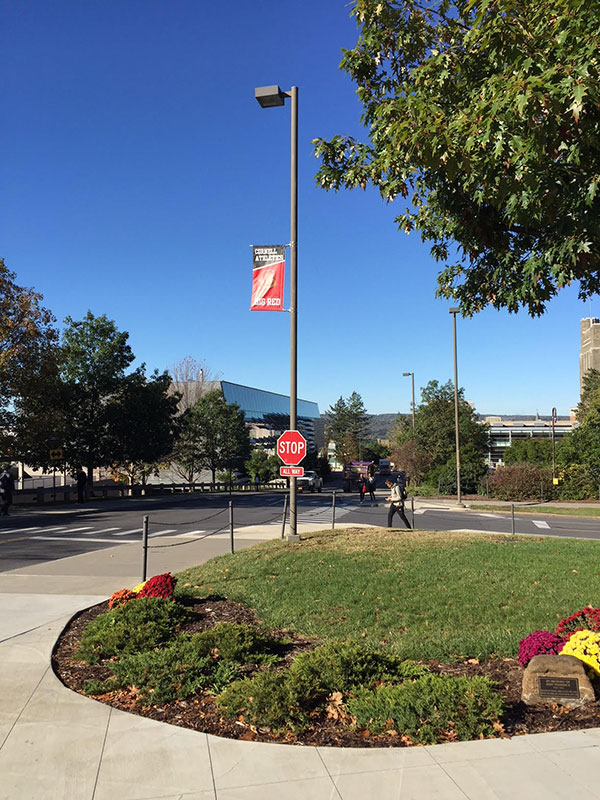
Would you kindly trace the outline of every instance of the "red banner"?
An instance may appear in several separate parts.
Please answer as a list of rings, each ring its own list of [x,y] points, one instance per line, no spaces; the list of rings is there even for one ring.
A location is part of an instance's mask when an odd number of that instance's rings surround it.
[[[253,267],[252,282],[251,311],[283,311],[284,282],[285,272],[285,246],[253,246]]]

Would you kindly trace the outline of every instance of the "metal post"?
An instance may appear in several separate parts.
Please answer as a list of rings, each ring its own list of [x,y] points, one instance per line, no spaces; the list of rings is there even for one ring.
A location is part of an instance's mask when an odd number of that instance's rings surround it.
[[[511,506],[511,518],[512,522],[511,529],[511,534],[514,538],[515,534],[515,522],[514,507],[514,503],[512,503]]]
[[[543,505],[544,500],[543,489],[543,479],[540,479],[540,501]]]
[[[230,539],[230,551],[233,555],[234,551],[234,532],[233,509],[233,501],[229,501],[229,517]]]
[[[332,530],[336,529],[335,528],[336,505],[336,490],[333,490],[332,501]]]
[[[461,491],[461,476],[460,453],[459,420],[458,385],[457,352],[456,314],[461,310],[458,308],[451,308],[450,312],[453,318],[453,339],[454,361],[454,385],[455,407],[455,429],[456,451],[457,494],[457,504],[462,506]]]
[[[552,414],[551,421],[552,443],[552,472],[553,486],[555,479],[555,432],[556,408],[553,406],[551,414]]]
[[[145,515],[143,518],[142,537],[142,547],[143,551],[142,564],[142,582],[145,582],[147,577],[147,560],[148,542],[148,538],[149,516]]]
[[[412,427],[414,430],[415,424],[415,401],[414,378],[414,373],[415,372],[411,373],[412,396]]]
[[[291,187],[290,210],[290,430],[297,430],[297,327],[298,305],[297,266],[298,234],[297,228],[298,220],[298,87],[293,86],[287,96],[291,97]],[[287,537],[289,542],[299,540],[297,533],[297,478],[293,475],[290,480],[290,532]]]
[[[288,508],[288,495],[286,494],[284,498],[284,504],[283,515],[282,526],[281,537],[282,541],[285,537],[286,520]]]
[[[415,524],[414,519],[415,515],[414,506],[414,497],[411,496],[411,517],[412,527],[413,531],[415,528]]]

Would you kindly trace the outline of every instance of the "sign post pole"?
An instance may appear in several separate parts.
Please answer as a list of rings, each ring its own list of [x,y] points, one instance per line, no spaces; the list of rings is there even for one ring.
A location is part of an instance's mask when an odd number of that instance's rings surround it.
[[[303,474],[303,468],[297,467],[307,454],[307,447],[306,438],[298,431],[293,429],[284,432],[277,441],[277,453],[286,467],[281,467],[281,474],[289,475],[290,485],[290,501],[289,505],[290,515],[290,532],[287,536],[287,541],[300,541],[297,533],[296,516],[296,477]]]

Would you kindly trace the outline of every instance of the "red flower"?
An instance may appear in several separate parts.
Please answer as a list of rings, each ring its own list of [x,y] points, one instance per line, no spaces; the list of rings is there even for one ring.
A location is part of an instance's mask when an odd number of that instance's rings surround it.
[[[140,597],[152,597],[173,598],[174,591],[177,580],[168,572],[163,574],[154,576],[147,581],[137,596]]]

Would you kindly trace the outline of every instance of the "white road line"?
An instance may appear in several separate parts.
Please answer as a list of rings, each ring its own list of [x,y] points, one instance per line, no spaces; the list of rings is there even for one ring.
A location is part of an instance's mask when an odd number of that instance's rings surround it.
[[[415,516],[416,515],[424,514],[425,513],[427,509],[415,509],[414,512]],[[407,510],[411,510],[409,509],[405,509],[405,511]]]
[[[115,544],[114,539],[105,538],[79,537],[53,536],[34,536],[31,538],[37,540],[56,541],[89,542],[93,542]],[[138,544],[138,541],[126,540],[122,543]]]
[[[107,533],[110,532],[118,531],[121,529],[117,527],[110,527],[112,528],[108,528],[94,531],[97,534]]]
[[[194,530],[196,531],[191,531],[184,533],[179,534],[180,537],[192,538],[198,535],[202,535],[206,533],[206,531],[202,530]]]
[[[18,528],[9,529],[3,530],[5,529],[0,529],[0,533],[4,533],[23,532],[41,530],[43,526],[32,526],[34,527]]]
[[[90,526],[84,526],[86,527],[72,528],[66,528],[64,527],[62,528],[70,533],[89,531],[93,532],[93,528]]]
[[[116,536],[124,536],[129,534],[136,533],[141,534],[142,532],[141,526],[139,527],[137,527],[137,528],[119,532],[114,534]]]
[[[532,520],[533,523],[536,527],[544,529],[549,529],[550,525],[545,521],[537,520]]]
[[[168,529],[160,531],[149,534],[149,538],[151,538],[161,536],[170,533],[176,532],[177,529]]]
[[[496,519],[504,519],[507,518],[503,516],[498,514],[488,513],[478,513],[477,516]]]

